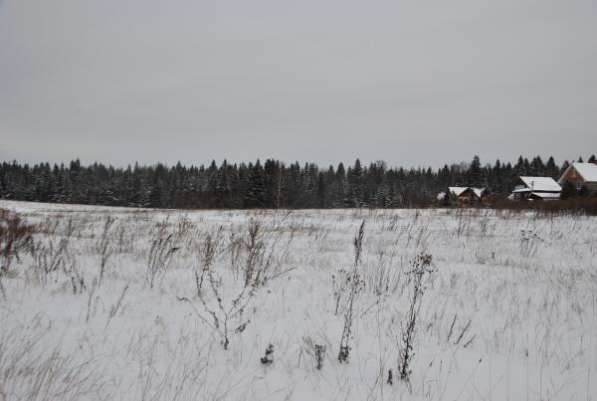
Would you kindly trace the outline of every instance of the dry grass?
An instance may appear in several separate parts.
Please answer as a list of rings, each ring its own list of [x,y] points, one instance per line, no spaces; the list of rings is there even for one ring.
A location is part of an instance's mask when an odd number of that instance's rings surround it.
[[[42,345],[45,334],[50,327],[44,325],[41,319],[32,321],[30,325],[16,328],[8,332],[3,330],[0,334],[0,401],[77,401],[104,391],[101,377],[94,369],[93,360],[75,361],[74,356],[68,356],[63,354],[58,347],[47,349]]]
[[[10,275],[13,267],[13,261],[19,262],[21,253],[31,249],[32,237],[35,230],[33,225],[28,224],[17,214],[4,209],[0,209],[0,295],[6,300],[6,293],[2,282],[4,277]]]
[[[595,387],[593,378],[597,320],[597,291],[595,221],[581,214],[520,213],[512,210],[458,209],[429,211],[369,210],[349,211],[240,212],[175,214],[160,211],[139,214],[121,213],[28,213],[28,219],[39,229],[31,235],[37,247],[20,253],[21,262],[7,284],[8,300],[0,303],[0,400],[80,400],[293,399],[369,399],[523,399],[527,389],[531,399],[589,399]],[[422,253],[431,254],[438,270],[420,282],[410,273],[412,260]],[[350,348],[350,364],[338,363],[338,337],[348,321],[348,337],[339,346]],[[351,274],[358,263],[359,298],[350,308]],[[259,361],[268,345],[273,344],[276,356],[266,369]],[[367,228],[364,241],[350,242],[364,220]],[[92,284],[70,292],[71,281],[80,277]],[[152,255],[157,262],[152,290],[149,286]],[[397,379],[408,375],[408,386]],[[346,268],[342,280],[337,267]],[[116,219],[106,231],[106,220]],[[32,280],[38,272],[45,280]],[[38,310],[43,318],[31,318]]]

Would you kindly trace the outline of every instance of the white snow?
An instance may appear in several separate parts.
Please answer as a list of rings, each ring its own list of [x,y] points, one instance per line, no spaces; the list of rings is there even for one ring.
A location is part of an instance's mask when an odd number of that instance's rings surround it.
[[[472,191],[473,190],[477,197],[481,198],[484,193],[486,189],[484,188],[475,188],[471,187]]]
[[[527,187],[528,188],[533,191],[540,191],[561,192],[561,187],[555,180],[550,177],[539,177],[521,176],[520,178]]]
[[[576,162],[569,166],[568,169],[573,168],[582,176],[585,181],[590,182],[597,182],[597,165],[592,163],[582,163]],[[564,174],[563,176],[565,176],[565,172]]]
[[[464,192],[470,188],[468,187],[450,187],[448,188],[451,193],[457,196],[459,196]]]
[[[474,192],[477,197],[481,198],[486,189],[485,188],[467,187],[449,187],[449,191],[453,194],[457,196],[459,196],[466,191],[470,189]]]
[[[576,216],[542,217],[536,214],[485,210],[325,210],[287,211],[177,211],[55,205],[0,201],[0,207],[18,211],[30,222],[42,224],[43,231],[35,236],[36,243],[60,242],[70,223],[74,229],[62,269],[46,276],[34,267],[40,262],[24,254],[11,275],[3,278],[8,300],[0,300],[0,394],[9,394],[7,399],[82,400],[449,400],[594,400],[597,389],[597,218]],[[227,240],[244,237],[251,220],[260,222],[264,228],[263,246],[271,252],[272,268],[280,273],[255,293],[241,315],[227,322],[232,329],[249,320],[245,330],[231,335],[229,350],[224,350],[196,293],[194,272],[204,252],[207,233]],[[335,315],[335,297],[342,274],[354,264],[353,240],[363,219],[366,227],[360,272],[364,285],[356,300],[349,363],[339,364],[337,357],[343,322],[342,313]],[[412,296],[411,261],[419,253],[432,254],[434,271],[427,280],[415,332],[414,355],[410,385],[398,379],[399,343]],[[153,289],[146,282],[148,255],[159,224],[163,223],[179,248],[166,271],[159,276]],[[230,266],[231,248],[221,252],[213,268],[220,276],[224,304],[228,305],[243,276]],[[100,256],[98,245],[107,215],[116,218],[110,240],[111,254],[102,284],[96,288]],[[314,343],[327,346],[322,370],[315,369]],[[71,278],[73,270],[83,278],[88,289],[74,295]],[[270,342],[274,346],[273,363],[266,367],[259,362]],[[386,384],[389,369],[393,369],[394,385]]]

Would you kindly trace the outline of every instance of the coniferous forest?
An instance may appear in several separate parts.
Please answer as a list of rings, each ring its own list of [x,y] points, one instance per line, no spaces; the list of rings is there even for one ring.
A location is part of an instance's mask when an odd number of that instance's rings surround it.
[[[208,166],[184,166],[179,163],[170,167],[160,164],[149,166],[137,165],[119,168],[96,163],[84,167],[78,159],[66,165],[36,164],[32,166],[15,162],[3,162],[0,166],[0,198],[14,200],[138,207],[197,209],[278,208],[424,207],[434,204],[438,192],[445,191],[448,186],[465,186],[486,187],[494,197],[506,197],[517,183],[517,179],[520,175],[559,177],[569,164],[557,165],[552,156],[545,161],[539,156],[530,159],[520,157],[515,164],[498,162],[483,165],[476,155],[470,163],[447,165],[436,170],[429,168],[389,168],[383,161],[364,165],[357,159],[352,165],[341,164],[322,168],[310,162],[302,165],[297,162],[287,165],[279,161],[269,159],[264,162],[230,164],[225,161],[218,165],[215,161]],[[591,156],[588,161],[595,161],[595,156]]]

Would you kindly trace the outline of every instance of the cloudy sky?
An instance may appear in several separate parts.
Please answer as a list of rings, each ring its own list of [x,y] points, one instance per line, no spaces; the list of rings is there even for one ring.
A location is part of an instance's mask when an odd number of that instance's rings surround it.
[[[202,163],[215,160],[244,161],[272,157],[288,161],[313,161],[324,164],[355,160],[385,160],[391,165],[417,166],[469,160],[478,153],[483,161],[515,160],[518,155],[553,155],[559,160],[597,153],[597,0],[400,0],[382,1],[316,0],[286,1],[282,0],[218,1],[188,0],[0,0],[0,160],[63,161],[78,157],[84,162],[101,161],[122,166],[130,162]]]

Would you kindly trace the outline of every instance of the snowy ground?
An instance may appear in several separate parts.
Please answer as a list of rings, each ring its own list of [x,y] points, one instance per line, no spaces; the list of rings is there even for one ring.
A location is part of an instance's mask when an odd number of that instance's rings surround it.
[[[466,400],[597,400],[597,218],[584,217],[550,217],[471,210],[213,211],[205,212],[143,211],[120,208],[53,205],[0,201],[0,207],[20,212],[29,222],[39,224],[41,232],[35,235],[36,256],[24,255],[4,282],[8,298],[0,301],[0,400]],[[420,253],[431,254],[433,271],[427,274],[415,331],[410,384],[397,378],[402,332],[412,296],[411,261]],[[349,292],[340,288],[340,280],[354,265],[353,239],[365,220],[363,255],[357,271],[363,283],[355,298],[349,362],[341,365],[337,359]],[[204,305],[198,295],[195,272],[203,273],[208,240],[216,246],[212,269],[217,296],[209,284],[202,286]],[[242,292],[247,259],[268,279]],[[158,255],[152,289],[148,265],[159,238],[165,241],[164,254]],[[223,311],[228,313],[229,349],[223,350]],[[260,224],[256,247],[249,248],[249,225]],[[316,369],[315,344],[326,346],[321,370]],[[266,365],[260,362],[269,344],[273,344],[273,363]],[[106,255],[105,274],[99,282],[102,254]],[[102,236],[107,216],[117,219]],[[394,385],[387,384],[388,370],[393,369]],[[220,317],[218,330],[209,311]]]

